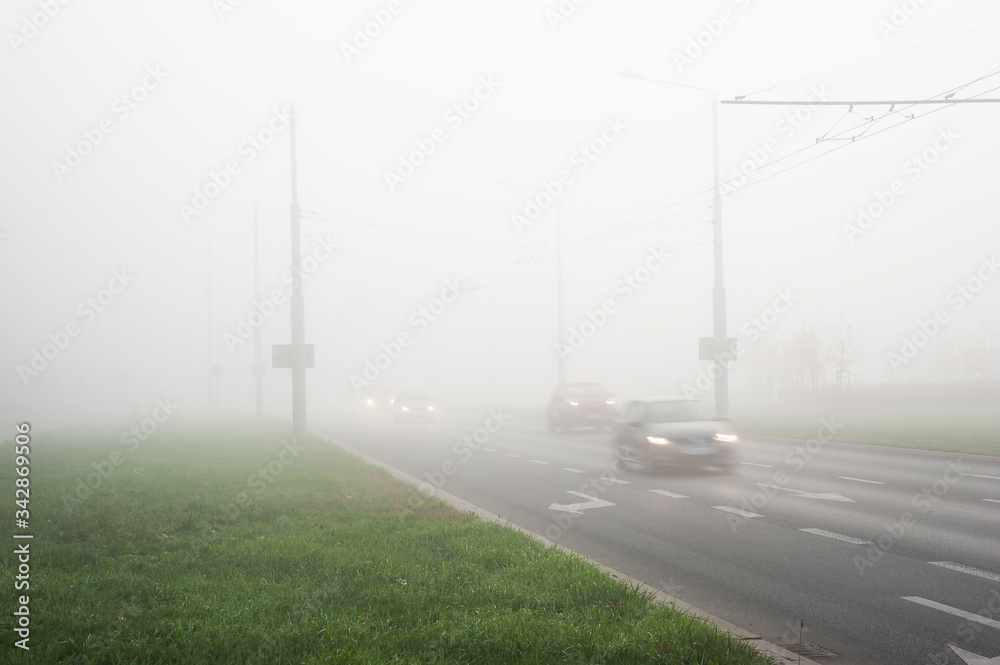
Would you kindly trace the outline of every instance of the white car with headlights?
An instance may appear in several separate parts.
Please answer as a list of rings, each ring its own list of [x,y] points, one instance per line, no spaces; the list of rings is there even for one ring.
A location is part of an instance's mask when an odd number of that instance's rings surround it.
[[[436,415],[434,399],[429,393],[421,391],[404,391],[396,394],[392,405],[394,422],[415,421],[434,421]]]
[[[640,467],[650,469],[663,466],[716,466],[728,471],[734,462],[739,439],[726,419],[715,416],[700,402],[678,397],[664,397],[630,401],[625,407],[614,428],[612,442],[616,457],[628,467]]]

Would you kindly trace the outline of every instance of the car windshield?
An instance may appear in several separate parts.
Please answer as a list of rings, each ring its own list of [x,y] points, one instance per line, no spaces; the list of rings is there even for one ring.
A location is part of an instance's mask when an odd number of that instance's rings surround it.
[[[569,385],[565,387],[565,393],[569,396],[602,396],[607,395],[607,391],[599,384],[582,384],[580,385]]]
[[[665,401],[647,404],[644,410],[642,421],[651,423],[687,422],[713,420],[712,416],[702,403],[691,401]]]

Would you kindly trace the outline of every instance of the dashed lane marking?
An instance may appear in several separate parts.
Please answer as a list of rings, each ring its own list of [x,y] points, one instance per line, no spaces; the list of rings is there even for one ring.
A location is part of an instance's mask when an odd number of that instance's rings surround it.
[[[973,567],[949,561],[942,561],[938,562],[929,562],[929,564],[977,576],[996,582],[1000,582],[1000,575],[992,572],[983,570]]]
[[[804,528],[799,530],[804,532],[837,540],[857,545],[864,545],[871,544],[871,541],[864,540],[816,528]]]
[[[881,485],[886,483],[883,482],[851,477],[837,477],[841,479],[859,482],[874,484]]]
[[[763,517],[763,515],[751,512],[728,506],[712,506],[712,508],[718,510],[738,515],[747,518]]]
[[[669,498],[680,499],[685,499],[690,497],[683,495],[663,490],[651,489],[649,492],[661,495]]]

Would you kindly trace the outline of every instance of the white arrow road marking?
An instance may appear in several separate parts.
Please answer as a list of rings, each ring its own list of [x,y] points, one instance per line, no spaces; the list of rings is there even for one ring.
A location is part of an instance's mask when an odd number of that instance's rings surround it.
[[[885,484],[884,482],[869,480],[851,477],[839,477],[837,478],[853,481],[880,485]]]
[[[566,467],[562,467],[561,470],[572,473],[581,474],[585,473],[585,471],[573,468]]]
[[[661,495],[669,498],[680,499],[685,499],[690,497],[684,495],[673,493],[668,491],[662,490],[652,489],[654,490],[649,490],[649,492]]]
[[[625,485],[632,484],[628,481],[624,481],[619,479],[608,477],[600,477],[599,479],[603,481],[615,484]]]
[[[805,498],[855,503],[855,501],[837,493],[813,493],[775,485],[757,482],[757,485],[763,488],[788,491],[798,496]]]
[[[966,651],[953,645],[948,646],[968,665],[1000,665],[1000,655],[992,658],[989,658]]]
[[[1000,477],[996,476],[986,475],[967,473],[963,473],[962,476],[974,477],[987,479],[1000,480]]]
[[[949,569],[974,575],[988,579],[996,582],[1000,582],[1000,575],[995,573],[948,561],[942,561],[938,562],[928,562],[932,565],[938,566]]]
[[[1000,500],[994,499],[985,498],[984,501],[996,503],[1000,503]]]
[[[798,530],[808,533],[842,541],[857,545],[862,545],[871,544],[871,541],[868,541],[816,528],[805,528]]]
[[[599,498],[590,496],[579,492],[572,491],[568,491],[568,493],[590,500],[587,502],[564,505],[553,503],[549,506],[549,509],[577,514],[582,514],[580,511],[588,509],[613,506],[617,504]]]
[[[550,463],[549,462],[542,460],[532,459],[528,459],[529,462],[541,465],[547,465]]]
[[[902,597],[903,599],[935,609],[972,621],[995,628],[1000,629],[1000,622],[984,617],[980,615],[968,612],[916,596]]]
[[[713,509],[715,509],[734,514],[747,518],[751,518],[762,517],[763,515],[743,510],[728,506],[712,506]]]

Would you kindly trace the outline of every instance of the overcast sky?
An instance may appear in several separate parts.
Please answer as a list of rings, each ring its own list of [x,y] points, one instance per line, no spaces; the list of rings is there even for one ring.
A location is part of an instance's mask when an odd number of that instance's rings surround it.
[[[374,382],[384,390],[422,387],[469,400],[543,401],[556,382],[556,228],[561,217],[567,335],[610,299],[614,310],[567,362],[568,379],[602,381],[619,392],[673,391],[698,375],[697,338],[712,334],[712,99],[801,100],[802,106],[717,106],[729,333],[752,346],[845,321],[857,327],[859,375],[869,382],[939,379],[934,360],[948,342],[960,346],[980,335],[996,341],[1000,295],[995,279],[967,298],[953,292],[979,271],[986,278],[1000,244],[996,199],[1000,136],[999,105],[809,107],[810,101],[1000,98],[1000,6],[983,0],[814,3],[742,0],[682,7],[647,0],[479,3],[444,0],[138,3],[14,1],[4,9],[2,211],[0,230],[3,326],[0,359],[5,424],[15,418],[121,415],[128,404],[172,393],[196,411],[207,406],[209,363],[223,365],[222,410],[252,410],[252,342],[232,339],[253,308],[253,220],[259,215],[263,293],[289,293],[290,104],[296,112],[304,255],[316,260],[305,288],[307,341],[316,344],[317,367],[309,371],[310,397],[343,399],[383,344],[407,332],[413,341]],[[895,367],[888,357],[941,309],[946,319],[914,360]],[[289,342],[287,296],[262,323],[266,360],[271,344]],[[793,303],[768,329],[750,339],[741,330],[783,295]],[[289,383],[288,370],[268,370],[268,410],[284,413]],[[462,291],[433,322],[418,313],[451,284]],[[650,279],[635,293],[620,282],[645,266]],[[45,363],[34,357],[75,330]],[[85,301],[113,296],[99,311]],[[629,71],[674,85],[621,76]],[[875,214],[859,225],[859,208]]]

